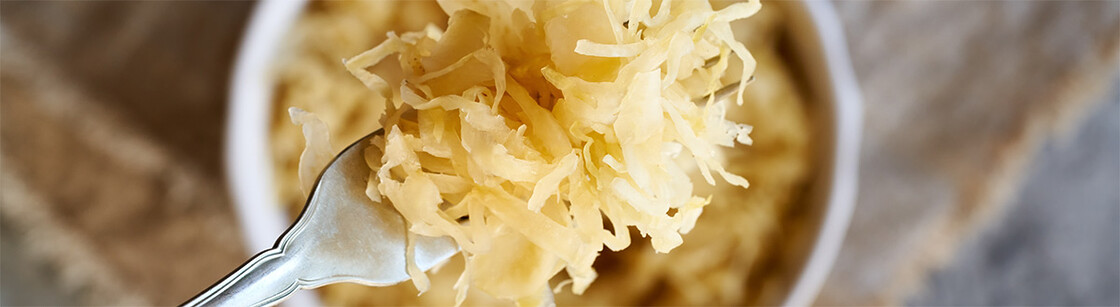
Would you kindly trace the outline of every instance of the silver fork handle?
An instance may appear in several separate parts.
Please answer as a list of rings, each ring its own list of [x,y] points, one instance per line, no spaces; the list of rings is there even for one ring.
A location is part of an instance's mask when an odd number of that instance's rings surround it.
[[[182,306],[269,306],[277,304],[293,294],[300,287],[298,282],[299,262],[291,255],[285,255],[278,247],[259,253],[235,271],[187,302]]]

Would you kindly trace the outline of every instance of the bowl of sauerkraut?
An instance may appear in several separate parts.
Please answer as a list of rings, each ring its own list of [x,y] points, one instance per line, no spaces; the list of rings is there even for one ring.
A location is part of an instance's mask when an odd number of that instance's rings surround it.
[[[226,158],[234,203],[250,254],[268,248],[301,211],[306,199],[304,188],[330,156],[373,130],[384,128],[387,133],[370,144],[385,156],[366,158],[371,168],[367,195],[398,208],[414,235],[452,236],[464,251],[430,272],[409,271],[413,281],[380,288],[342,284],[299,293],[295,305],[541,305],[811,305],[836,256],[848,224],[855,195],[861,104],[839,20],[826,1],[500,1],[483,1],[263,1],[255,9],[236,60],[231,85]],[[721,102],[707,96],[729,85],[734,97]]]

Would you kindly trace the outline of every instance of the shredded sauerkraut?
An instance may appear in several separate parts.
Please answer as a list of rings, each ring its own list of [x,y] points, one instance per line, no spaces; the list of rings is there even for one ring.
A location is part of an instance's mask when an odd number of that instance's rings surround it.
[[[346,69],[378,97],[388,100],[381,123],[387,133],[372,142],[384,155],[366,158],[372,170],[367,194],[375,200],[391,203],[404,217],[413,236],[450,236],[460,245],[466,264],[457,284],[456,304],[463,302],[469,285],[495,296],[525,304],[546,301],[550,278],[565,270],[574,293],[583,293],[597,276],[592,264],[604,247],[617,251],[630,246],[630,226],[650,238],[654,251],[666,253],[683,243],[681,235],[690,231],[711,197],[695,195],[687,171],[697,169],[708,184],[715,184],[716,175],[732,185],[747,188],[747,180],[724,169],[717,148],[751,143],[749,126],[725,120],[726,104],[712,99],[693,101],[721,88],[731,60],[741,66],[739,80],[746,80],[756,64],[744,45],[736,41],[729,22],[753,15],[761,7],[757,1],[741,2],[714,11],[707,1],[440,1],[440,6],[450,17],[445,32],[432,25],[423,31],[389,35],[382,44],[344,61]],[[325,126],[308,113],[293,108],[292,121],[303,124],[307,147],[301,157],[300,178],[305,181],[305,169],[316,167],[330,147]],[[371,67],[395,58],[401,74],[396,78],[371,73]],[[426,275],[410,260],[407,269],[421,293],[429,287]],[[742,104],[744,82],[739,84],[736,102]]]

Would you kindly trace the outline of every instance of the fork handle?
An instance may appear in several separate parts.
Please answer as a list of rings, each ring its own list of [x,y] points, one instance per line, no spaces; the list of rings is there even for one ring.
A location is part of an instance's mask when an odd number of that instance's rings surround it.
[[[291,295],[299,288],[297,273],[299,264],[292,255],[285,255],[280,249],[274,248],[259,253],[236,270],[203,292],[186,302],[183,306],[269,306],[277,304]]]

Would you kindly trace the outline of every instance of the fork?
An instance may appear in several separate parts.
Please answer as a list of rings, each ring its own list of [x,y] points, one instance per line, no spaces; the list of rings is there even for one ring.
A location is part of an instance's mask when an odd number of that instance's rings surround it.
[[[369,144],[372,137],[383,134],[384,130],[380,129],[349,145],[331,162],[319,177],[299,218],[280,238],[274,247],[256,255],[223,279],[185,303],[184,306],[262,306],[275,305],[292,295],[296,290],[315,288],[334,283],[349,282],[373,286],[388,286],[410,279],[406,269],[406,228],[402,217],[391,205],[372,201],[365,193],[366,181],[371,171],[364,159],[364,150],[379,150]],[[448,237],[413,236],[417,238],[415,254],[416,264],[425,271],[450,258],[460,248]]]

